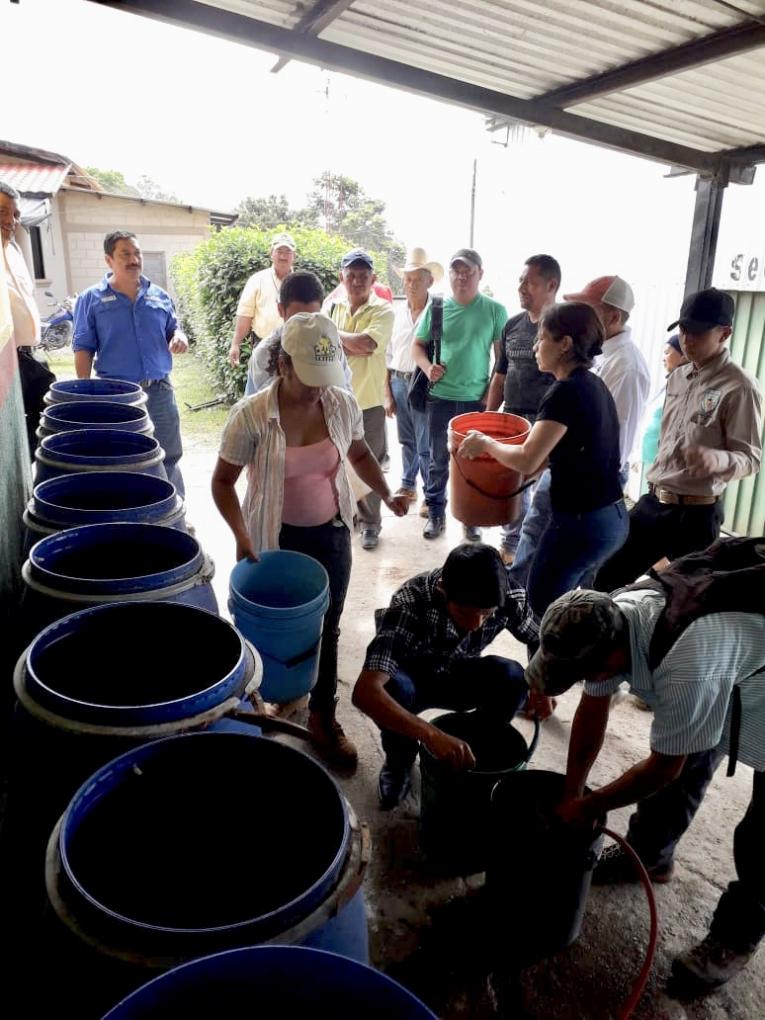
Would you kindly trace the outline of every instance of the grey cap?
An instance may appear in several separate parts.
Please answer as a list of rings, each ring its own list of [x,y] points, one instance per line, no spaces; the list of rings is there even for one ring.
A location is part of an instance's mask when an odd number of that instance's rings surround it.
[[[460,261],[464,262],[478,269],[482,269],[482,260],[480,255],[475,249],[469,248],[461,248],[454,253],[449,262],[450,269],[456,261]]]
[[[622,613],[611,597],[604,593],[587,590],[574,590],[554,600],[545,612],[540,625],[540,647],[529,662],[525,672],[527,684],[532,688],[547,694],[561,693],[586,676],[589,667],[603,661],[616,642],[622,630]]]

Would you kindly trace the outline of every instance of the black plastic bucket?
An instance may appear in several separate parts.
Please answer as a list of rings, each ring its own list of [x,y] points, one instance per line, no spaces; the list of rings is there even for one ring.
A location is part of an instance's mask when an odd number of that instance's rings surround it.
[[[525,769],[535,750],[539,734],[539,723],[535,722],[534,733],[530,745],[511,723],[479,711],[449,713],[438,717],[431,722],[443,731],[466,741],[476,757],[476,766],[469,770],[456,770],[437,759],[423,746],[420,755],[421,783],[420,841],[430,863],[441,873],[465,875],[483,871],[487,861],[490,802],[493,789],[504,776],[521,769]]]
[[[521,966],[544,958],[571,945],[579,935],[594,868],[602,848],[603,837],[600,831],[581,829],[562,823],[553,810],[563,797],[565,776],[551,771],[531,770],[508,775],[497,784],[491,799],[490,822],[490,844],[486,881],[489,904],[496,924],[497,945],[506,947],[513,961]]]

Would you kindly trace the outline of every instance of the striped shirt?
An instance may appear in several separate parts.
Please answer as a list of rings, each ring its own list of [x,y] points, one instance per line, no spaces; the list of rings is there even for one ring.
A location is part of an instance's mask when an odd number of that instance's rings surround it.
[[[376,635],[368,646],[364,669],[393,676],[401,669],[426,668],[433,675],[449,672],[453,660],[476,657],[505,629],[522,642],[536,648],[538,637],[538,628],[528,603],[524,589],[509,585],[504,606],[495,610],[479,629],[466,633],[458,630],[448,614],[445,597],[437,587],[443,571],[439,568],[413,577],[396,591],[388,608],[375,611]]]
[[[585,683],[585,693],[594,696],[612,695],[625,680],[633,692],[649,704],[654,712],[650,741],[651,750],[662,754],[680,756],[712,749],[721,744],[724,751],[728,750],[732,692],[736,685],[741,693],[742,711],[738,759],[756,769],[765,769],[765,672],[757,672],[765,669],[765,618],[759,613],[725,612],[701,617],[686,628],[654,672],[648,669],[649,647],[655,624],[664,604],[664,596],[656,592],[636,591],[617,594],[615,601],[628,620],[631,646],[631,675]]]
[[[278,390],[281,383],[279,379],[252,397],[245,397],[232,408],[222,436],[219,456],[230,464],[247,467],[247,488],[242,509],[249,535],[256,551],[278,549],[283,512],[286,439],[279,420]],[[341,463],[335,478],[340,516],[352,533],[355,506],[345,468],[347,452],[352,442],[364,438],[362,413],[352,395],[337,387],[327,387],[322,394],[321,403],[330,438],[339,452]]]

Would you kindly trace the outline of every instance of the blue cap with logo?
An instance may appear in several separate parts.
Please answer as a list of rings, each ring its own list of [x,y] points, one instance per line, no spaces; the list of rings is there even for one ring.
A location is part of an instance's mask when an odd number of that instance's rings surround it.
[[[349,251],[342,257],[341,264],[341,269],[343,270],[348,268],[355,264],[360,263],[365,265],[370,269],[374,270],[374,265],[372,257],[363,249],[357,248]]]

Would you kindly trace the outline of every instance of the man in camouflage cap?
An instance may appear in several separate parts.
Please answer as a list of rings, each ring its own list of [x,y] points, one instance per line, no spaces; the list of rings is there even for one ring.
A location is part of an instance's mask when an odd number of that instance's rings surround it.
[[[718,764],[728,749],[732,694],[737,687],[745,706],[738,735],[738,759],[755,769],[752,802],[735,832],[734,856],[738,877],[721,896],[706,939],[673,961],[673,984],[680,994],[696,994],[720,987],[747,964],[765,933],[765,716],[765,631],[760,613],[718,612],[692,620],[657,666],[649,667],[650,640],[665,603],[664,595],[649,588],[610,594],[579,590],[564,594],[549,606],[540,625],[540,647],[527,666],[526,679],[531,688],[547,695],[561,694],[579,680],[586,683],[573,723],[567,763],[567,799],[559,808],[560,816],[573,824],[590,824],[610,810],[637,802],[626,836],[656,883],[672,880],[674,850],[695,814]],[[585,783],[604,741],[612,696],[624,681],[654,710],[649,755],[611,783],[585,795]],[[592,879],[601,884],[638,880],[623,851],[612,845],[603,854]]]

